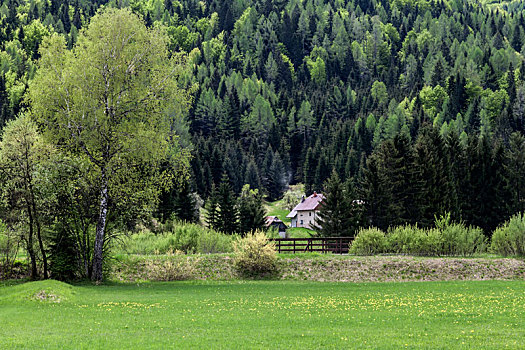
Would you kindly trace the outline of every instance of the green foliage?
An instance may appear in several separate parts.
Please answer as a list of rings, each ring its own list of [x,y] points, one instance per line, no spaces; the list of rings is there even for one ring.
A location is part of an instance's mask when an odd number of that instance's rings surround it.
[[[8,229],[5,223],[0,220],[0,279],[6,279],[10,278],[14,274],[14,270],[17,257],[19,253],[19,247],[21,243],[22,238],[13,230]]]
[[[185,253],[200,253],[204,254],[233,252],[233,241],[236,236],[227,235],[201,226],[197,224],[187,223],[174,223],[170,231],[159,233],[154,233],[150,231],[144,231],[127,235],[121,238],[121,242],[115,248],[113,252],[117,254],[121,253],[147,255],[167,254],[168,252],[181,251]]]
[[[366,178],[361,198],[367,207],[367,223],[386,230],[389,225],[418,224],[422,227],[431,226],[433,215],[450,211],[455,219],[481,227],[487,235],[513,213],[523,211],[518,150],[508,136],[525,132],[525,71],[522,5],[516,1],[497,3],[485,1],[474,6],[467,1],[396,0],[385,3],[338,1],[251,1],[139,0],[120,4],[118,11],[99,2],[5,1],[0,9],[0,125],[31,108],[41,125],[74,155],[91,161],[85,149],[100,163],[105,146],[95,146],[108,135],[128,137],[111,150],[134,150],[108,160],[109,172],[120,169],[109,185],[111,226],[132,225],[149,217],[158,203],[159,187],[168,187],[182,177],[188,163],[186,148],[193,144],[191,189],[206,199],[225,170],[237,195],[245,183],[276,200],[289,182],[304,181],[307,193],[320,189],[334,167],[342,181]],[[381,144],[402,132],[412,146],[428,122],[445,137],[458,133],[463,146],[480,135],[490,138],[489,146],[477,154],[458,149],[443,156],[433,150],[435,143],[419,144],[422,157],[413,164],[410,152],[398,157],[376,157],[371,163],[377,182],[370,181],[367,160],[382,152]],[[103,112],[104,101],[97,97],[106,87],[94,81],[101,57],[94,52],[110,47],[124,63],[115,65],[107,91],[112,102],[108,112],[123,107],[128,122],[120,123],[121,115]],[[119,51],[121,40],[102,35],[118,22],[103,16],[121,11],[135,13],[118,26],[121,30],[136,29],[130,50]],[[94,163],[84,174],[100,193],[101,167]],[[264,162],[264,151],[269,148],[279,156],[283,165]],[[406,186],[399,186],[395,168],[407,171]],[[70,133],[81,122],[101,121],[100,125],[85,123],[78,135]],[[101,210],[93,207],[83,218],[95,218]],[[504,157],[494,155],[497,142],[502,142]],[[189,130],[192,139],[181,140],[181,130]],[[195,86],[194,101],[183,90]],[[141,86],[137,89],[119,89],[127,83]],[[169,167],[159,166],[158,160],[169,158]],[[91,39],[105,39],[100,46],[90,44]],[[140,118],[130,108],[138,108],[146,119]],[[423,167],[424,156],[430,156],[428,167]],[[143,56],[135,50],[149,47]],[[136,124],[142,126],[141,133],[134,133]],[[174,79],[162,80],[168,71]],[[101,194],[90,194],[96,203]],[[144,34],[154,38],[144,43]],[[488,174],[480,179],[473,174]]]
[[[244,185],[239,198],[239,214],[240,232],[249,232],[264,229],[265,221],[266,214],[261,197],[257,189],[251,190],[249,185]]]
[[[469,256],[485,252],[487,247],[486,242],[486,238],[481,229],[472,227],[465,227],[464,224],[451,223],[449,214],[436,219],[436,228],[421,228],[415,225],[406,225],[391,227],[386,234],[382,231],[376,228],[362,229],[356,237],[350,248],[350,253],[361,255],[372,255],[380,253],[390,253],[407,255],[426,256],[440,256],[444,255],[453,256]]]
[[[350,246],[349,253],[359,255],[374,255],[384,253],[387,246],[388,242],[384,232],[379,229],[375,228],[369,228],[367,229],[361,229],[357,234]]]
[[[234,264],[240,273],[248,277],[261,277],[274,275],[277,271],[277,257],[274,243],[269,242],[264,232],[260,231],[257,231],[252,233],[248,233],[244,238],[237,240],[234,244],[234,253],[235,251]]]
[[[49,260],[51,275],[53,279],[64,281],[69,281],[73,280],[80,275],[79,260],[77,256],[76,242],[75,240],[68,231],[59,225],[55,225],[55,229],[50,244],[50,251]]]
[[[321,236],[327,237],[350,236],[354,235],[356,228],[357,204],[353,206],[353,193],[350,193],[341,182],[336,172],[333,172],[331,177],[326,182],[324,188],[324,194],[325,198],[321,203],[313,229]]]
[[[443,243],[442,255],[465,256],[469,256],[477,253],[481,253],[485,252],[487,248],[486,237],[481,229],[474,227],[467,227],[462,223],[452,223],[450,219],[450,213],[448,213],[444,216],[442,216],[438,219],[436,218],[435,227],[441,232]]]
[[[380,81],[375,81],[372,85],[371,89],[370,90],[370,94],[371,96],[378,105],[382,105],[386,104],[388,97],[387,89],[385,83],[384,83]]]
[[[510,218],[505,224],[497,228],[492,235],[491,250],[499,254],[506,256],[525,256],[525,213],[518,213]]]
[[[56,143],[63,143],[67,150],[78,157],[85,157],[93,166],[89,175],[97,180],[100,195],[98,212],[88,219],[96,218],[96,233],[93,266],[93,279],[100,281],[102,277],[104,244],[108,239],[105,234],[108,211],[126,207],[127,212],[121,211],[121,219],[126,213],[130,222],[153,207],[162,187],[168,187],[172,177],[181,178],[188,159],[171,128],[172,121],[182,117],[188,106],[188,95],[178,81],[185,70],[180,55],[168,55],[166,33],[158,29],[148,29],[140,19],[128,9],[105,9],[92,18],[86,30],[82,31],[71,51],[67,51],[64,37],[54,34],[43,43],[38,71],[30,89],[29,98],[34,115],[44,127],[47,138]],[[169,171],[162,171],[161,165],[164,161],[171,164]]]

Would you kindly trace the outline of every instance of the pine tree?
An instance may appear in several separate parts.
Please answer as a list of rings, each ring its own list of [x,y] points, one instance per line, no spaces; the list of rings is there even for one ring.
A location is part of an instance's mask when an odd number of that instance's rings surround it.
[[[444,84],[445,78],[444,80],[445,75],[443,66],[440,59],[439,61],[439,58],[435,64],[434,69],[432,75],[432,81],[431,81],[433,86],[439,85],[443,86]]]
[[[266,189],[268,194],[268,200],[273,201],[280,199],[283,195],[286,184],[285,181],[284,166],[278,152],[276,152],[273,157],[271,165],[268,172]]]
[[[510,215],[520,212],[525,212],[525,136],[517,132],[510,135],[509,147],[506,153],[505,160],[505,172],[507,191],[510,193],[509,204]]]
[[[250,189],[250,185],[246,184],[243,188],[239,200],[239,212],[240,232],[250,232],[263,229],[265,225],[265,220],[266,212],[264,208],[262,198],[257,189]]]
[[[219,225],[219,216],[218,209],[219,195],[215,184],[212,184],[211,191],[205,205],[205,219],[208,227],[216,229]]]
[[[423,226],[429,226],[434,222],[434,218],[444,214],[450,210],[450,204],[454,201],[450,197],[452,194],[451,186],[448,176],[449,174],[447,157],[444,142],[436,128],[428,127],[422,130],[415,145],[416,158],[415,159],[415,165],[421,177],[421,208],[421,215],[417,223]]]
[[[217,207],[218,207],[216,224],[214,228],[219,231],[229,234],[232,234],[239,231],[238,210],[235,195],[231,187],[230,182],[226,174],[223,174],[223,176],[217,192]]]
[[[333,170],[331,177],[325,182],[324,189],[324,194],[325,198],[322,202],[315,222],[313,228],[319,236],[328,237],[350,236],[354,234],[354,228],[351,224],[351,207],[352,199],[348,197],[343,184],[340,179],[337,173]]]
[[[185,182],[172,192],[171,205],[173,214],[179,219],[188,222],[193,222],[195,223],[199,221],[199,209],[197,205],[196,199],[191,191],[191,187],[189,183],[185,181]]]
[[[385,175],[387,182],[391,187],[392,195],[392,200],[389,204],[389,212],[388,216],[392,218],[391,225],[401,225],[406,223],[415,224],[420,217],[420,191],[421,185],[419,181],[419,175],[415,165],[415,156],[409,140],[407,136],[403,134],[397,134],[392,141],[391,147],[387,147],[385,157]]]
[[[508,217],[507,203],[508,197],[505,190],[505,181],[503,169],[503,149],[500,143],[492,144],[491,140],[487,137],[480,137],[479,139],[471,138],[468,148],[469,166],[469,173],[466,184],[467,190],[467,196],[466,210],[464,211],[466,222],[479,227],[483,229],[488,237],[496,227]]]
[[[379,151],[374,153],[366,160],[366,169],[363,170],[363,174],[360,185],[360,197],[364,202],[364,217],[363,226],[375,226],[384,230],[389,227],[391,219],[388,208],[389,204],[392,200],[391,188],[386,181],[382,167],[382,161]],[[386,143],[381,147],[386,147]]]
[[[303,164],[303,180],[305,187],[305,194],[308,196],[313,193],[314,189],[314,184],[316,164],[315,165],[314,153],[311,147],[307,149],[306,157]]]
[[[244,178],[244,183],[249,185],[251,189],[262,189],[260,176],[258,170],[257,166],[253,158],[248,162]]]
[[[3,127],[7,121],[11,119],[11,115],[10,110],[9,101],[6,89],[4,74],[0,73],[0,128],[4,128]]]

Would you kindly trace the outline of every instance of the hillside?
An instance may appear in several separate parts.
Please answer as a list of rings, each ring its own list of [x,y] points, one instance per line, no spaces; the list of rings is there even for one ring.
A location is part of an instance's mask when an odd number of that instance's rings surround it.
[[[524,143],[525,121],[525,21],[522,3],[514,1],[496,4],[492,1],[360,0],[218,0],[202,2],[194,0],[80,1],[4,0],[0,8],[0,123],[4,123],[29,107],[24,95],[37,69],[38,49],[44,38],[55,32],[64,34],[71,49],[79,33],[101,5],[129,7],[151,27],[165,26],[169,35],[171,52],[187,52],[186,84],[196,86],[191,107],[184,124],[174,126],[187,147],[192,149],[190,188],[205,199],[226,172],[237,194],[245,183],[262,190],[271,201],[280,198],[287,184],[304,182],[307,193],[320,189],[333,170],[344,180],[351,180],[355,197],[365,201],[364,213],[368,223],[382,227],[403,222],[428,224],[436,214],[448,211],[457,219],[491,230],[525,205],[520,189],[525,187]]]

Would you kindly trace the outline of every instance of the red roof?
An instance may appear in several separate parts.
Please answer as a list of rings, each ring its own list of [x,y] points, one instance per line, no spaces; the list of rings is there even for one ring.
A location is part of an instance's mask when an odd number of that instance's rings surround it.
[[[317,194],[315,191],[314,194],[313,194],[302,201],[291,211],[307,211],[316,210],[322,200],[326,199],[325,198],[322,194]]]

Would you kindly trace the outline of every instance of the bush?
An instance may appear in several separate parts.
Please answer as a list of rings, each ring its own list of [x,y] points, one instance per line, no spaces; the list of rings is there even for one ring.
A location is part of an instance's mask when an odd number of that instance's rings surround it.
[[[353,254],[360,255],[373,255],[383,253],[388,244],[387,240],[385,236],[384,232],[377,228],[369,228],[367,229],[361,229],[358,233],[353,242],[351,243],[349,252]]]
[[[415,232],[414,239],[411,248],[411,254],[415,255],[424,256],[436,256],[441,254],[443,241],[440,230],[434,229],[420,229],[416,227]]]
[[[195,253],[197,250],[198,240],[200,235],[202,231],[206,230],[205,228],[199,225],[193,224],[183,224],[175,226],[173,233],[175,236],[175,249],[180,250],[186,253]]]
[[[413,254],[415,243],[416,236],[419,230],[416,226],[404,225],[406,226],[400,226],[390,229],[386,238],[387,244],[385,249],[387,252],[399,254]]]
[[[60,225],[56,225],[54,231],[51,236],[50,252],[49,259],[49,266],[51,273],[51,278],[62,281],[70,281],[75,279],[79,273],[79,269],[75,247],[75,239]]]
[[[15,265],[18,253],[19,247],[21,242],[20,235],[13,231],[8,229],[1,219],[0,222],[0,279],[6,279],[11,277],[15,275]]]
[[[496,253],[506,256],[512,255],[517,256],[525,256],[525,213],[518,213],[510,218],[510,220],[500,227],[495,230],[492,236],[491,250]]]
[[[407,225],[395,227],[390,229],[386,237],[387,239],[387,244],[386,251],[391,253],[430,256],[440,255],[442,250],[442,237],[440,231],[433,229],[425,229],[419,228],[416,226]]]
[[[198,261],[191,261],[185,256],[183,252],[179,251],[174,252],[168,251],[167,253],[169,257],[168,259],[156,260],[147,260],[145,266],[147,280],[154,281],[176,281],[192,279],[195,275],[196,270],[195,265]]]
[[[223,234],[214,230],[208,229],[204,229],[198,238],[197,245],[197,252],[205,254],[220,253],[225,253],[233,251],[233,241],[235,236]]]
[[[234,237],[204,227],[197,224],[180,223],[177,225],[173,225],[170,232],[160,233],[156,234],[146,230],[139,233],[132,234],[122,239],[121,251],[116,253],[140,254],[144,255],[161,254],[165,254],[169,251],[181,250],[186,253],[224,253],[233,251],[233,243]]]
[[[465,227],[464,224],[452,224],[442,229],[443,243],[443,255],[470,256],[476,253],[483,253],[486,249],[486,238],[480,228],[472,227]]]
[[[451,224],[448,217],[442,218],[436,221],[437,228],[433,229],[425,229],[410,225],[399,226],[390,228],[386,235],[380,230],[373,228],[360,231],[351,247],[350,252],[359,255],[369,255],[381,253],[407,254],[425,256],[454,255],[466,256],[485,251],[486,247],[486,240],[481,229],[471,227],[467,228],[462,224]]]
[[[235,266],[241,274],[250,277],[259,277],[273,275],[277,272],[277,257],[275,249],[275,244],[268,240],[264,232],[260,231],[257,231],[253,233],[248,233],[245,237],[234,242],[234,250],[235,254],[234,261]]]

